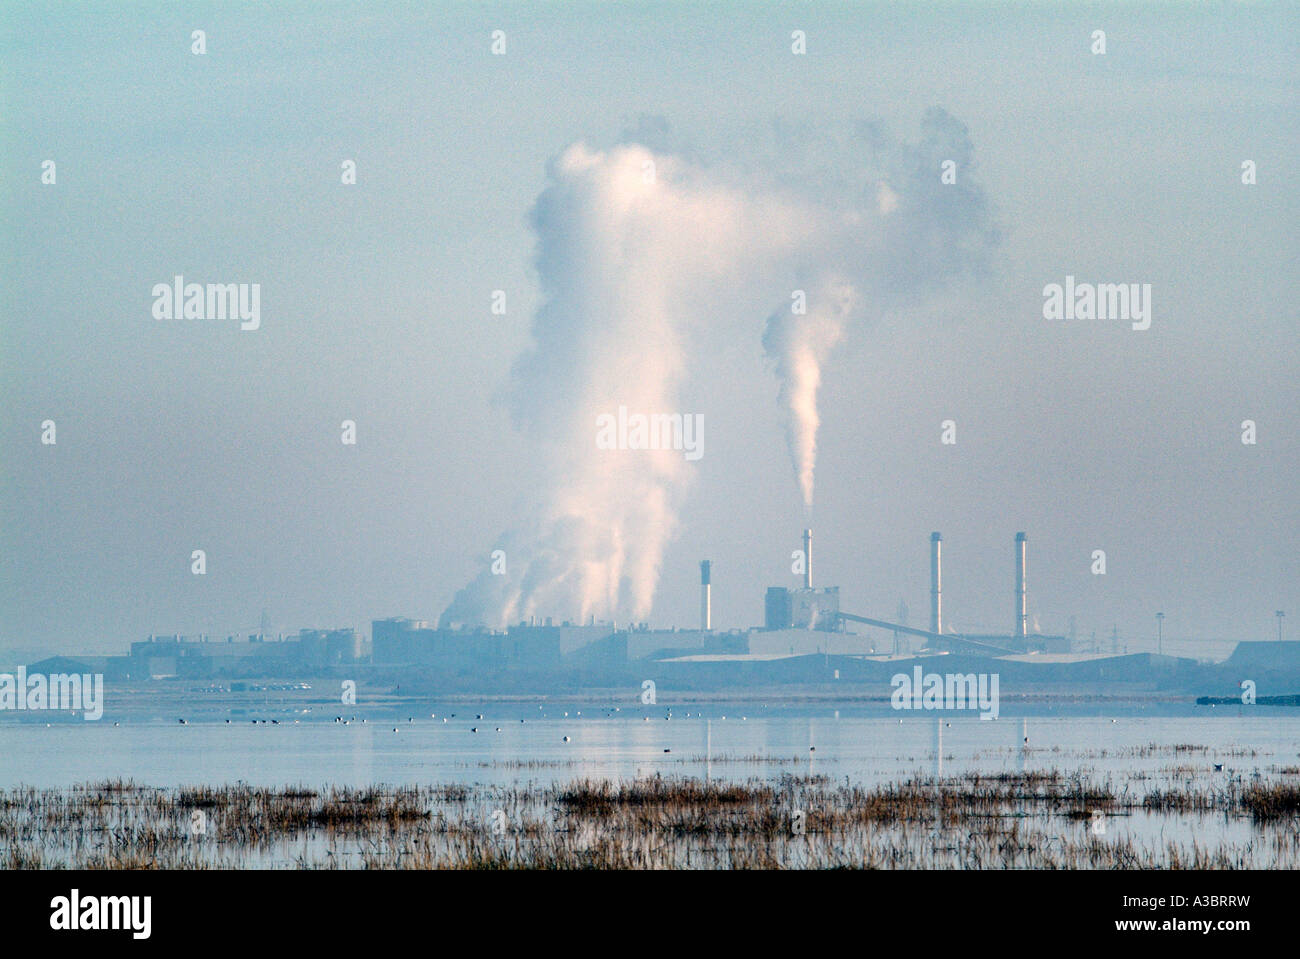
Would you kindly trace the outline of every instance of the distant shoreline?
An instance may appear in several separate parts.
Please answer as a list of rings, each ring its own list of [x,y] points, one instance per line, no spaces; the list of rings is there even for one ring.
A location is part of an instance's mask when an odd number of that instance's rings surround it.
[[[340,698],[322,696],[322,691],[339,685],[338,679],[330,677],[286,680],[270,679],[256,681],[267,686],[307,684],[308,689],[229,689],[231,680],[214,680],[209,684],[177,679],[137,683],[106,683],[111,706],[186,703],[196,706],[245,706],[269,703],[323,707],[339,710],[430,702],[453,704],[500,703],[534,704],[563,703],[653,708],[688,703],[764,703],[772,705],[827,704],[888,704],[892,696],[886,683],[837,684],[835,690],[820,686],[775,685],[729,689],[676,689],[668,685],[657,686],[655,704],[642,704],[639,689],[627,686],[563,689],[552,692],[468,692],[404,691],[390,684],[358,685],[356,706],[347,707]],[[1152,689],[1140,684],[1114,684],[1104,690],[1082,686],[1046,686],[1017,690],[1004,688],[1000,698],[1005,703],[1035,704],[1180,703],[1203,705],[1241,705],[1240,697],[1210,697],[1189,692]],[[1300,693],[1258,697],[1257,705],[1300,705]]]

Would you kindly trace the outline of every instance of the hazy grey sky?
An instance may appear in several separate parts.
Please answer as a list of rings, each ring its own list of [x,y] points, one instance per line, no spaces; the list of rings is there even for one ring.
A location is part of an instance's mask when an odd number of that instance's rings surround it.
[[[945,619],[957,630],[1007,631],[1012,619],[1012,536],[1028,532],[1030,615],[1046,631],[1119,632],[1133,647],[1152,642],[1158,609],[1168,638],[1272,638],[1279,608],[1300,631],[1297,261],[1297,5],[982,6],[511,4],[417,5],[155,4],[55,8],[33,2],[0,10],[0,263],[0,648],[113,651],[151,632],[248,632],[266,608],[276,629],[357,624],[393,614],[436,619],[541,487],[556,484],[532,431],[515,429],[507,396],[542,296],[532,211],[558,157],[577,142],[596,152],[634,141],[741,190],[759,182],[830,207],[880,166],[895,177],[935,106],[964,126],[974,151],[958,182],[977,185],[1002,238],[979,276],[968,271],[920,297],[869,299],[822,366],[815,507],[817,585],[840,584],[844,609],[889,618],[905,598],[917,623],[926,618],[929,531],[945,533]],[[705,453],[682,491],[649,618],[654,625],[695,625],[699,558],[713,559],[715,626],[760,623],[764,586],[795,583],[788,564],[805,519],[761,332],[774,303],[741,289],[692,326],[679,398],[705,419]],[[151,287],[180,274],[193,281],[261,283],[261,329],[242,333],[234,320],[154,320]],[[1125,320],[1044,320],[1043,288],[1070,275],[1082,282],[1152,284],[1152,327],[1135,332]],[[873,250],[899,275],[915,257]],[[208,574],[190,575],[190,550],[206,549]],[[339,443],[341,420],[357,421],[357,446]],[[57,446],[40,444],[43,420],[57,422]],[[944,419],[957,422],[956,446],[939,444]],[[339,183],[343,160],[357,161],[357,184]],[[1107,575],[1092,575],[1092,550],[1106,550]],[[1257,445],[1241,444],[1244,419],[1258,423]],[[190,53],[194,29],[206,30],[207,54]],[[507,315],[490,312],[495,289],[507,291]],[[806,32],[807,55],[792,54],[791,31]],[[1258,184],[1241,183],[1243,160],[1256,162]],[[57,183],[41,184],[43,160],[56,161]],[[1106,31],[1106,55],[1091,53],[1093,30]],[[506,32],[506,54],[492,55],[492,31]]]

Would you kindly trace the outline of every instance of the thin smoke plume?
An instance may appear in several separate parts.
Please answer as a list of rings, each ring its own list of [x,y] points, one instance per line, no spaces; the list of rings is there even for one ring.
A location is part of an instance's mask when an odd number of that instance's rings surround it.
[[[817,400],[822,368],[830,351],[841,339],[855,299],[854,287],[841,280],[827,280],[812,292],[811,300],[774,313],[769,317],[763,339],[763,345],[780,381],[779,400],[786,413],[787,442],[805,507],[810,510],[813,502],[817,434],[820,423]],[[806,298],[809,291],[800,291]]]

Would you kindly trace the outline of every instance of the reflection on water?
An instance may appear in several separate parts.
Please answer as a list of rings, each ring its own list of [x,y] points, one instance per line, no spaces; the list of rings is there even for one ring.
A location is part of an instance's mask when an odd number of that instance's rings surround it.
[[[346,725],[327,715],[280,716],[277,723],[195,716],[182,725],[174,720],[106,716],[104,722],[0,722],[0,785],[64,786],[115,777],[156,786],[202,783],[349,785],[454,782],[497,784],[582,778],[630,778],[658,773],[739,780],[788,772],[819,773],[870,786],[911,774],[944,775],[1068,768],[1103,774],[1152,775],[1171,758],[1154,747],[1202,746],[1181,756],[1197,775],[1240,775],[1300,764],[1300,712],[1269,707],[1217,712],[1188,705],[1101,711],[1097,708],[1003,716],[991,722],[956,712],[897,715],[885,705],[769,706],[761,703],[630,707],[519,704],[472,706],[423,703],[383,712],[350,709]]]
[[[774,783],[796,777],[856,791],[909,780],[930,782],[935,812],[960,777],[1049,774],[1101,784],[1120,802],[1113,812],[1082,811],[1111,843],[1131,840],[1151,849],[1209,843],[1247,849],[1264,848],[1264,834],[1249,817],[1188,809],[1152,811],[1142,805],[1154,793],[1235,793],[1255,783],[1300,782],[1300,714],[1286,709],[1210,710],[1189,706],[1044,709],[983,722],[974,715],[940,711],[900,717],[885,705],[674,704],[671,708],[520,704],[472,706],[426,703],[347,714],[345,722],[304,713],[262,723],[218,713],[194,716],[184,723],[128,713],[97,722],[0,722],[0,789],[26,785],[47,788],[119,779],[162,788],[242,783],[269,787],[302,784],[311,788],[461,784],[492,789],[542,790],[582,781],[697,778],[707,783]],[[1078,842],[1090,826],[1055,811],[1033,825],[1046,841]],[[939,837],[936,814],[925,828],[932,841]]]

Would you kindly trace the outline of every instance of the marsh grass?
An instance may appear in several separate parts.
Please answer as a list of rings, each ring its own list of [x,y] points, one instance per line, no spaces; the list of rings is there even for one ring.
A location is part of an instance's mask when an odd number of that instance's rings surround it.
[[[1133,781],[1095,780],[1082,773],[1046,770],[933,778],[915,776],[871,788],[815,775],[715,782],[662,775],[625,781],[583,779],[557,785],[310,787],[190,786],[164,790],[118,780],[54,791],[20,787],[0,793],[0,868],[176,869],[268,867],[425,869],[864,868],[1295,868],[1300,862],[1300,785],[1226,778],[1133,792]],[[1244,824],[1246,841],[1141,839],[1117,825],[1132,817],[1167,817],[1196,824],[1212,816]],[[1099,836],[1089,826],[1099,812],[1116,828]]]

